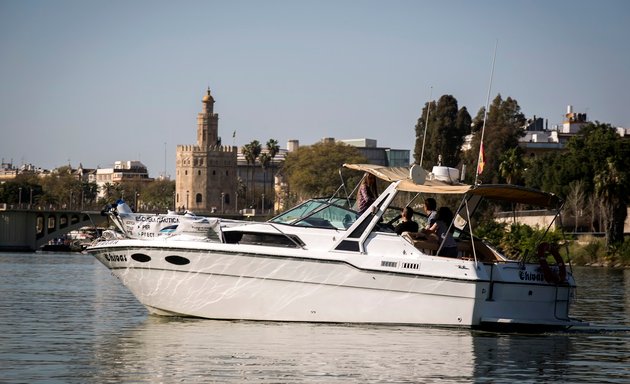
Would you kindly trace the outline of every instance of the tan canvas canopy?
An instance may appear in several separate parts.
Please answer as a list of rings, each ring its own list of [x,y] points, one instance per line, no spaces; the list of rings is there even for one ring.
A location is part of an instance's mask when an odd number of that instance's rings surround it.
[[[383,180],[390,182],[401,181],[397,188],[399,191],[416,192],[442,194],[463,194],[471,189],[471,185],[461,184],[450,184],[436,179],[432,180],[426,179],[423,184],[417,184],[412,181],[410,177],[410,172],[409,168],[401,167],[388,167],[370,164],[344,164],[344,167],[351,169],[370,173]]]
[[[418,192],[432,194],[464,194],[475,195],[494,200],[525,204],[548,208],[559,208],[561,201],[556,195],[537,190],[520,186],[504,184],[493,184],[473,186],[464,184],[451,184],[435,179],[432,180],[426,179],[423,184],[416,184],[411,180],[409,169],[404,167],[390,167],[368,164],[344,164],[344,167],[351,169],[370,173],[383,180],[390,182],[401,181],[397,188],[399,191]]]

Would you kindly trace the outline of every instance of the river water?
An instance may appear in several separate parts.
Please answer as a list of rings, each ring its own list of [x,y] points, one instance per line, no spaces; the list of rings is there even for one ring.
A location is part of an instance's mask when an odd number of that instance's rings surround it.
[[[158,317],[150,315],[104,266],[87,254],[22,254],[0,253],[0,383],[170,383],[174,382],[197,383],[433,383],[505,383],[509,382],[630,383],[630,275],[630,271],[599,268],[574,268],[580,289],[572,316],[591,322],[591,326],[566,332],[534,335],[494,333],[440,328],[220,321]]]

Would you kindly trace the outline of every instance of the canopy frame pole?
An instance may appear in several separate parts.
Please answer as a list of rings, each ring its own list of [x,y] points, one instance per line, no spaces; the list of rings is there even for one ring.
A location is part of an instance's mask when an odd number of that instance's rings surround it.
[[[471,246],[476,268],[478,268],[478,259],[477,259],[475,243],[474,238],[472,226],[472,220],[471,220],[469,208],[468,203],[468,199],[464,198],[464,204],[465,204],[468,222],[469,231],[470,231],[471,242]]]

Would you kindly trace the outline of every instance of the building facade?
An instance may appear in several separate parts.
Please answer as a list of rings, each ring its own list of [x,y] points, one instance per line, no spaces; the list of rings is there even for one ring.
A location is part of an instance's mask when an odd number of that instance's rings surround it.
[[[97,198],[105,198],[108,194],[108,187],[125,182],[148,182],[155,181],[149,175],[147,168],[141,161],[115,161],[113,168],[99,168],[95,170],[84,170],[81,165],[75,173],[80,178],[85,181],[86,174],[88,182],[95,182],[98,187]]]
[[[208,87],[207,93],[202,97],[202,109],[197,118],[197,145],[178,145],[176,151],[176,189],[175,204],[178,210],[190,210],[196,213],[203,214],[219,212],[223,213],[234,212],[236,208],[237,178],[237,146],[223,146],[218,135],[218,114],[213,111],[215,101]]]
[[[339,141],[351,146],[357,147],[361,154],[368,159],[368,163],[378,165],[393,167],[409,167],[410,163],[410,151],[408,150],[386,148],[377,146],[377,140],[365,138],[361,138],[359,139],[353,139],[339,140]]]

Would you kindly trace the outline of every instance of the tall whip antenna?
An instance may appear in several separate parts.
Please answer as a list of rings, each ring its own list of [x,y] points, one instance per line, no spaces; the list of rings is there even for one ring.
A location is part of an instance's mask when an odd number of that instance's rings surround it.
[[[498,39],[495,43],[494,55],[493,57],[491,73],[487,95],[486,107],[485,107],[480,144],[475,180],[475,185],[479,184],[478,183],[478,178],[480,171],[480,164],[482,160],[485,162],[485,159],[482,159],[484,155],[483,154],[483,143],[488,112],[489,105],[489,101],[491,92],[493,76],[495,64],[497,48],[498,44]]]
[[[427,104],[427,112],[425,125],[424,130],[422,147],[420,163],[420,167],[422,168],[423,157],[424,153],[426,139],[426,135],[428,123],[430,107],[431,106],[432,92],[432,85],[430,88],[430,94],[429,101]]]

